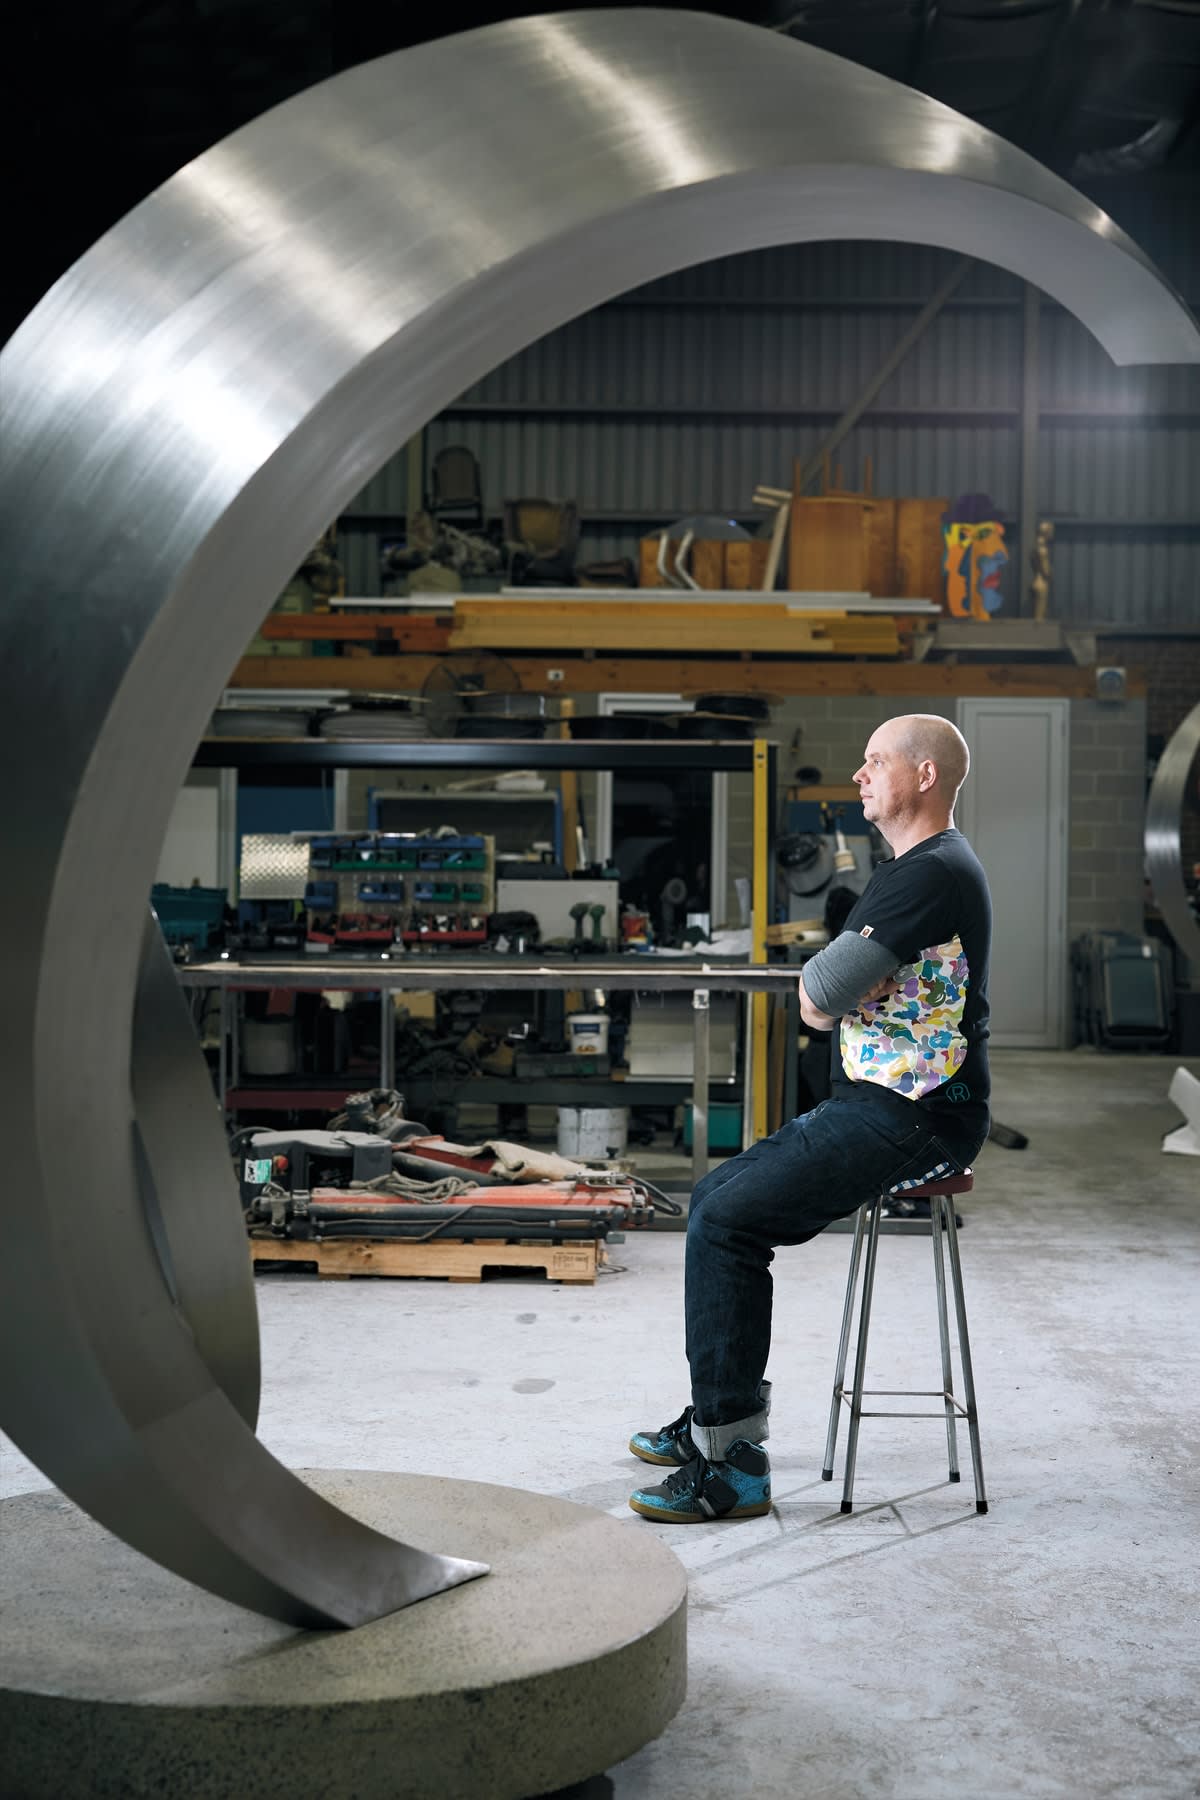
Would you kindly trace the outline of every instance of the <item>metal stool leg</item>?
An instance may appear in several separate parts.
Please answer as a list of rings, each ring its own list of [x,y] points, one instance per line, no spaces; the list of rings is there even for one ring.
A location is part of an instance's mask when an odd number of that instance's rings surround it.
[[[843,1492],[840,1509],[843,1514],[852,1512],[853,1494],[859,1431],[861,1419],[869,1327],[877,1254],[880,1221],[883,1207],[882,1197],[877,1197],[872,1205],[865,1264],[856,1349],[853,1393],[850,1414]]]
[[[981,1456],[977,1410],[961,1266],[952,1200],[949,1206],[946,1227],[952,1277],[963,1379],[975,1488],[977,1513],[984,1514],[988,1511]]]
[[[856,1217],[845,1297],[822,1476],[828,1482],[833,1478],[836,1441],[841,1410],[851,1322],[859,1268],[866,1210],[864,1206],[859,1208]]]
[[[953,1375],[948,1321],[943,1242],[944,1210],[954,1204],[944,1196],[934,1196],[931,1203],[931,1221],[943,1382],[950,1483],[955,1483],[961,1480],[958,1460],[956,1434],[956,1411],[953,1398]]]

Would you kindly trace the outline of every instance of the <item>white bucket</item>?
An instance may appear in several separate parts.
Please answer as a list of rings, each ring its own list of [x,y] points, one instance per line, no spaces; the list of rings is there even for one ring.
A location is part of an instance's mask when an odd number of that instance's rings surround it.
[[[243,1019],[241,1026],[241,1068],[247,1074],[258,1076],[275,1076],[295,1073],[297,1064],[295,1022],[290,1018],[271,1020]]]
[[[606,1054],[608,1049],[609,1013],[602,1012],[576,1012],[567,1016],[566,1021],[568,1048],[574,1054],[599,1055]]]
[[[564,1106],[558,1109],[558,1126],[557,1147],[560,1155],[583,1162],[606,1161],[623,1155],[627,1146],[628,1108],[577,1108]]]

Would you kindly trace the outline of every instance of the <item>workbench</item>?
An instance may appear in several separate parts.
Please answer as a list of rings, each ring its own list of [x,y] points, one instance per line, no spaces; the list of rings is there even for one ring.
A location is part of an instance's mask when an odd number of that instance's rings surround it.
[[[796,1106],[797,969],[768,965],[765,933],[772,914],[773,872],[772,823],[776,814],[777,745],[765,740],[400,740],[329,740],[308,736],[296,739],[209,738],[198,746],[193,765],[221,770],[230,871],[236,867],[236,771],[248,768],[322,768],[338,774],[352,768],[566,771],[636,771],[742,773],[751,776],[753,833],[751,894],[752,954],[749,962],[728,963],[624,953],[593,963],[506,957],[444,957],[394,950],[390,959],[251,964],[216,961],[180,969],[186,986],[218,986],[222,1005],[219,1083],[223,1101],[228,1085],[229,994],[239,988],[378,989],[385,1010],[395,989],[549,986],[563,990],[582,988],[692,991],[698,1057],[704,1058],[694,1064],[693,1169],[706,1168],[708,1113],[708,994],[716,990],[749,994],[747,1040],[750,1104],[743,1111],[750,1140],[766,1135],[768,1067],[767,995],[776,990],[794,997],[787,1018],[789,1049],[785,1062],[784,1115]],[[629,1104],[633,1084],[619,1084],[619,1099],[583,1081],[569,1103]],[[381,1085],[394,1086],[390,1021],[383,1038]],[[573,856],[574,831],[564,834],[568,864]],[[524,1095],[505,1094],[505,1102],[531,1098],[526,1083]],[[487,1097],[500,1099],[494,1082]]]
[[[799,1027],[797,966],[630,954],[589,961],[494,955],[468,957],[432,956],[395,950],[369,959],[321,959],[284,962],[238,962],[231,957],[179,966],[177,973],[183,987],[218,990],[220,1004],[218,1094],[223,1112],[236,1045],[234,992],[277,989],[378,992],[382,1011],[379,1086],[395,1087],[392,992],[467,989],[599,989],[604,991],[691,992],[693,1000],[692,1169],[693,1185],[708,1169],[709,1051],[709,997],[712,992],[784,996],[789,1053],[785,1062],[784,1117],[793,1117],[797,1107],[795,1046]],[[571,1104],[629,1104],[642,1083],[612,1084],[623,1089],[620,1100],[611,1100],[611,1085],[579,1081]]]

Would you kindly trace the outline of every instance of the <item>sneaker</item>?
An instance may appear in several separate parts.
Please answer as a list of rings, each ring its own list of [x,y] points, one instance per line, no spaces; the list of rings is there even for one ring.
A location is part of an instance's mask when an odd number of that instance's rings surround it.
[[[640,1459],[652,1464],[684,1466],[697,1455],[697,1447],[691,1436],[690,1429],[694,1408],[689,1405],[678,1418],[655,1431],[636,1432],[629,1442],[628,1449]],[[771,1406],[771,1382],[763,1379],[759,1388],[761,1410],[769,1414]]]
[[[698,1454],[690,1435],[690,1427],[694,1409],[690,1404],[677,1419],[655,1431],[636,1432],[629,1442],[629,1450],[643,1461],[658,1465],[685,1465]]]
[[[644,1516],[669,1522],[700,1522],[761,1516],[771,1511],[770,1465],[766,1451],[760,1446],[740,1439],[731,1444],[725,1460],[711,1463],[698,1453],[657,1486],[637,1490],[628,1501],[632,1509]]]

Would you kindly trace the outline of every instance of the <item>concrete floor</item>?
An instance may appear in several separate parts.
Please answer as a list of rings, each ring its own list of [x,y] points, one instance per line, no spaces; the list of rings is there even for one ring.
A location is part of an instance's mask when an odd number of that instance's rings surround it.
[[[1200,1794],[1200,1429],[1200,1160],[1160,1154],[1161,1136],[1181,1121],[1165,1098],[1172,1059],[1068,1054],[995,1053],[995,1113],[1030,1136],[1027,1151],[984,1150],[962,1240],[991,1514],[976,1518],[970,1481],[947,1485],[940,1423],[864,1423],[855,1515],[844,1519],[819,1469],[849,1238],[834,1234],[777,1256],[771,1450],[777,1503],[770,1517],[736,1524],[659,1528],[624,1511],[642,1467],[623,1451],[630,1430],[669,1419],[687,1398],[681,1343],[681,1235],[631,1235],[593,1289],[508,1280],[454,1288],[431,1282],[328,1283],[291,1275],[259,1279],[265,1378],[261,1436],[288,1464],[406,1470],[507,1483],[577,1500],[627,1519],[630,1532],[661,1531],[691,1577],[689,1701],[663,1737],[585,1791],[626,1800],[931,1800],[1031,1796],[1095,1800],[1179,1800]],[[872,1340],[876,1386],[938,1384],[929,1238],[884,1238]],[[46,1485],[6,1444],[0,1493]]]

